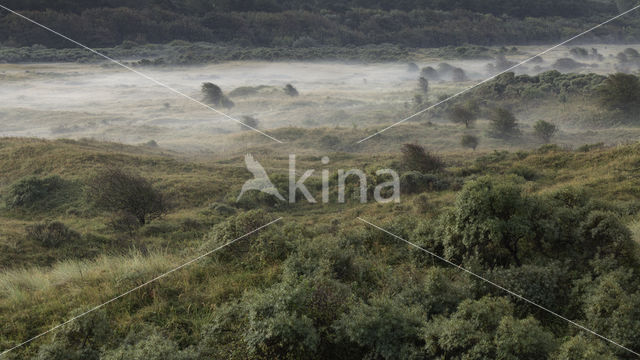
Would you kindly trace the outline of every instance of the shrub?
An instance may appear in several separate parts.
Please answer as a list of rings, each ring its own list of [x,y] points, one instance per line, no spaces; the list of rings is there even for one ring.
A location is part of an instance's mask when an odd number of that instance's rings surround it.
[[[402,162],[405,169],[412,171],[419,171],[424,173],[431,172],[436,172],[442,170],[444,167],[444,161],[439,157],[426,151],[422,146],[415,144],[404,144],[401,149],[402,155]]]
[[[489,135],[496,138],[509,138],[520,135],[517,120],[512,112],[506,109],[502,108],[497,108],[490,114],[490,128]]]
[[[299,96],[299,92],[298,91],[294,86],[290,84],[286,84],[286,85],[284,89],[285,94],[292,97],[296,97]]]
[[[166,336],[154,328],[146,327],[131,332],[117,348],[106,352],[101,356],[100,360],[118,360],[122,359],[135,360],[194,360],[198,358],[192,349],[180,350],[176,342]]]
[[[222,106],[226,108],[230,108],[234,106],[234,103],[227,97],[223,93],[220,87],[210,82],[206,82],[202,84],[201,90],[204,96],[204,100],[208,103],[214,106]]]
[[[55,248],[76,242],[81,237],[78,233],[70,229],[62,223],[57,221],[55,222],[50,222],[32,225],[27,227],[27,238],[45,247],[51,248]]]
[[[455,105],[450,111],[450,120],[455,123],[464,124],[467,129],[476,121],[478,112],[479,110],[477,104],[474,102],[469,102],[463,105]]]
[[[421,70],[421,77],[423,77],[428,80],[432,81],[436,81],[440,80],[439,74],[438,74],[437,70],[430,66],[426,67]]]
[[[548,143],[552,137],[556,134],[558,130],[557,126],[551,123],[547,122],[543,120],[540,120],[535,123],[534,127],[534,131],[535,135],[546,143]]]
[[[63,184],[63,180],[58,176],[50,176],[42,178],[34,176],[30,176],[16,182],[10,186],[5,201],[7,208],[11,209],[20,207],[29,208],[33,207],[43,200],[60,190]]]
[[[456,82],[460,82],[467,81],[468,79],[463,69],[459,68],[455,68],[452,72],[452,81]]]
[[[410,359],[417,358],[423,345],[423,341],[421,337],[421,329],[422,323],[420,314],[416,308],[406,306],[398,301],[385,298],[376,298],[369,304],[361,303],[351,308],[334,326],[338,336],[342,342],[354,344],[356,348],[361,350],[362,354],[356,358],[377,359]]]
[[[138,221],[141,226],[152,220],[158,218],[167,212],[167,206],[163,194],[154,188],[148,180],[140,176],[129,173],[119,169],[107,169],[98,173],[89,184],[91,191],[91,195],[97,207],[109,211],[128,214],[134,216]]]
[[[603,106],[610,109],[615,109],[625,111],[631,111],[640,108],[640,78],[633,75],[618,73],[609,76],[604,82],[599,89],[600,101]]]
[[[474,152],[479,144],[479,140],[477,136],[467,134],[462,136],[461,141],[461,145],[466,148],[470,148],[474,150]]]

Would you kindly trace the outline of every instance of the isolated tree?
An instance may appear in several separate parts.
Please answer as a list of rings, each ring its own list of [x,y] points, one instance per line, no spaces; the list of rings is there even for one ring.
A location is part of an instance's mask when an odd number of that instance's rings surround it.
[[[429,90],[429,82],[426,78],[422,77],[420,77],[419,80],[419,89],[424,95],[428,94]]]
[[[226,108],[230,108],[234,106],[234,103],[228,98],[224,95],[220,87],[210,82],[206,82],[202,84],[201,90],[204,96],[204,101],[214,106],[222,106]]]
[[[600,101],[602,105],[610,109],[615,109],[625,111],[631,111],[640,108],[640,78],[633,75],[621,73],[617,73],[609,76],[603,83],[599,89]]]
[[[455,123],[464,124],[467,129],[476,121],[477,117],[477,106],[471,102],[464,105],[456,105],[451,109],[450,114],[450,120]]]
[[[467,134],[463,135],[461,141],[461,145],[466,148],[470,148],[474,150],[474,152],[479,144],[479,140],[476,136]]]
[[[439,74],[437,70],[430,66],[426,67],[421,70],[421,77],[423,77],[428,80],[435,81],[439,80],[440,78]]]
[[[284,89],[285,94],[290,95],[288,96],[295,97],[299,95],[299,94],[298,90],[292,85],[287,83]]]
[[[242,118],[242,122],[246,125],[247,125],[253,128],[257,128],[259,124],[259,121],[255,118],[251,116],[243,116]],[[241,130],[250,130],[250,128],[241,124],[239,124]]]
[[[535,123],[534,127],[534,131],[535,135],[546,143],[548,143],[552,137],[556,134],[558,130],[557,126],[549,122],[542,120],[540,120]]]
[[[492,112],[489,118],[490,122],[490,130],[489,134],[493,137],[498,138],[507,138],[517,136],[521,134],[518,128],[518,124],[514,114],[508,110],[503,108],[495,108]]]
[[[111,168],[103,170],[97,174],[89,184],[90,191],[96,206],[105,210],[135,216],[141,226],[163,215],[167,209],[163,194],[152,186],[151,182],[140,176],[119,169]]]
[[[403,166],[408,170],[413,171],[418,171],[423,173],[427,173],[441,170],[445,166],[441,158],[426,151],[424,147],[416,144],[404,144],[401,149]]]

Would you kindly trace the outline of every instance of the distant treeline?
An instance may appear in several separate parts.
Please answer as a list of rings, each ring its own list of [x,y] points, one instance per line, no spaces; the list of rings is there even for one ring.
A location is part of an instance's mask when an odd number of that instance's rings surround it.
[[[515,44],[558,41],[606,19],[619,11],[615,3],[575,0],[553,1],[496,0],[484,1],[464,0],[346,1],[329,0],[312,1],[276,0],[218,1],[195,0],[189,1],[157,0],[153,1],[109,0],[86,2],[74,0],[10,0],[7,5],[40,22],[91,46],[108,47],[118,45],[127,40],[139,43],[164,43],[174,40],[199,41],[247,46],[276,47],[353,46],[390,43],[411,47],[435,47],[467,44],[490,45],[510,43]],[[28,46],[36,44],[57,48],[70,47],[68,42],[22,19],[3,11],[0,20],[0,38],[5,46]],[[640,17],[627,16],[588,35],[587,41],[640,41]]]

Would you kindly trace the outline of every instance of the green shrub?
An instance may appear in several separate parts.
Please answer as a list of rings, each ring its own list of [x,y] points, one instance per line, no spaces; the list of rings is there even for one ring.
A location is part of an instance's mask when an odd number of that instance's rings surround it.
[[[412,171],[418,171],[423,173],[436,172],[442,170],[444,167],[444,163],[441,158],[425,150],[425,148],[416,144],[404,144],[401,149],[402,155],[402,164],[405,169]]]
[[[58,176],[54,175],[43,178],[32,176],[19,180],[10,186],[5,201],[7,208],[11,209],[18,208],[25,208],[30,209],[47,202],[46,199],[54,196],[64,187],[64,181]]]
[[[534,131],[535,135],[546,143],[548,143],[552,137],[556,134],[558,130],[557,126],[551,123],[547,122],[543,120],[540,120],[535,123],[534,127]]]
[[[478,137],[471,135],[467,134],[462,136],[461,141],[461,145],[466,148],[470,148],[474,150],[475,151],[479,144],[479,140]]]
[[[600,101],[603,106],[609,109],[619,110],[627,112],[631,112],[640,109],[640,78],[633,75],[621,73],[611,75],[607,78],[599,89]]]
[[[490,128],[489,135],[495,138],[499,138],[506,139],[518,136],[520,135],[520,130],[518,129],[518,125],[517,120],[513,113],[506,109],[502,108],[495,108],[492,112],[489,118],[490,122]]]
[[[412,194],[427,191],[440,191],[448,189],[450,185],[447,181],[440,178],[439,176],[431,174],[423,174],[417,171],[414,171],[403,174],[400,178],[400,185],[401,191],[408,194]]]
[[[134,360],[195,360],[199,358],[193,349],[180,350],[177,344],[165,334],[160,333],[157,329],[149,327],[143,327],[145,328],[133,330],[116,349],[105,351],[100,360],[119,360],[123,359]]]

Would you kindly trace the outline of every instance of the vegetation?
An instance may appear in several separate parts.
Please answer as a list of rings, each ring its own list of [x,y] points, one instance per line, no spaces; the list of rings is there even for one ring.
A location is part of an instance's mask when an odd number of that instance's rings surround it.
[[[599,89],[601,98],[602,105],[610,109],[619,110],[626,112],[634,112],[640,109],[640,78],[629,74],[617,73],[609,76],[603,83]]]
[[[479,144],[479,140],[476,136],[467,134],[461,138],[461,145],[466,148],[470,148],[474,150],[475,151]]]
[[[558,130],[557,126],[553,124],[543,120],[538,120],[534,125],[534,131],[536,136],[546,143],[548,143],[551,139],[557,132]]]
[[[3,173],[4,184],[13,184],[39,168],[40,149],[57,155],[54,168],[68,167],[60,179],[64,182],[93,184],[85,169],[91,164],[100,177],[104,164],[125,161],[158,179],[153,188],[170,189],[177,202],[164,217],[148,221],[132,233],[140,252],[117,240],[122,235],[104,226],[110,217],[101,212],[87,212],[83,217],[61,213],[59,223],[43,221],[39,209],[2,208],[1,225],[27,246],[14,254],[9,241],[1,237],[2,254],[13,254],[11,261],[2,262],[0,309],[3,331],[2,348],[6,348],[133,287],[252,230],[278,216],[296,216],[300,221],[281,221],[194,264],[70,324],[14,352],[18,358],[53,359],[131,359],[266,358],[372,358],[395,359],[455,356],[462,358],[574,358],[578,356],[607,359],[626,358],[626,352],[421,252],[412,250],[382,232],[352,220],[357,214],[419,245],[633,349],[637,347],[637,300],[640,296],[638,237],[627,228],[640,211],[636,193],[638,179],[625,175],[640,153],[637,143],[611,148],[595,147],[573,151],[547,147],[532,151],[467,154],[462,158],[454,152],[442,154],[438,174],[424,167],[426,151],[418,145],[404,145],[404,154],[377,155],[378,164],[407,164],[402,181],[417,184],[414,191],[403,190],[404,203],[413,204],[401,217],[389,217],[395,205],[362,205],[357,202],[344,204],[338,217],[332,204],[307,213],[308,204],[251,203],[260,210],[246,211],[225,194],[237,192],[247,176],[227,166],[228,161],[198,164],[145,153],[154,149],[133,146],[116,152],[106,143],[1,139],[0,152],[23,155],[19,158],[2,157],[4,167],[12,171]],[[24,257],[34,259],[45,247],[54,253],[59,248],[68,253],[65,261],[50,263],[52,267],[15,267]],[[355,167],[370,156],[346,153],[331,158],[343,168]],[[98,241],[92,231],[97,228],[109,254],[85,253]],[[312,167],[318,160],[300,158],[300,168]],[[27,228],[13,225],[18,217],[30,224]],[[10,161],[20,161],[26,168],[9,167]],[[12,185],[3,185],[0,194],[7,195]],[[212,183],[225,184],[219,188],[205,188]],[[38,175],[42,179],[53,175],[47,171]],[[279,185],[277,172],[271,178]],[[127,179],[141,179],[128,173]],[[177,171],[190,166],[191,172]]]
[[[210,82],[206,82],[202,84],[201,90],[204,96],[206,102],[214,106],[222,106],[226,108],[232,108],[235,104],[228,97],[224,95],[220,87]]]
[[[401,149],[402,153],[402,157],[403,167],[408,170],[414,171],[418,171],[426,173],[439,171],[444,167],[444,163],[441,158],[426,151],[422,146],[415,144],[404,144]]]
[[[167,205],[162,193],[155,189],[147,179],[115,168],[102,170],[90,183],[90,195],[97,207],[127,216],[134,216],[140,225],[144,225],[149,222],[162,216],[167,210]]]
[[[502,108],[497,108],[492,111],[490,118],[490,122],[491,120],[489,136],[506,139],[512,138],[520,135],[520,130],[518,129],[518,125],[517,120],[513,113],[506,109]]]

